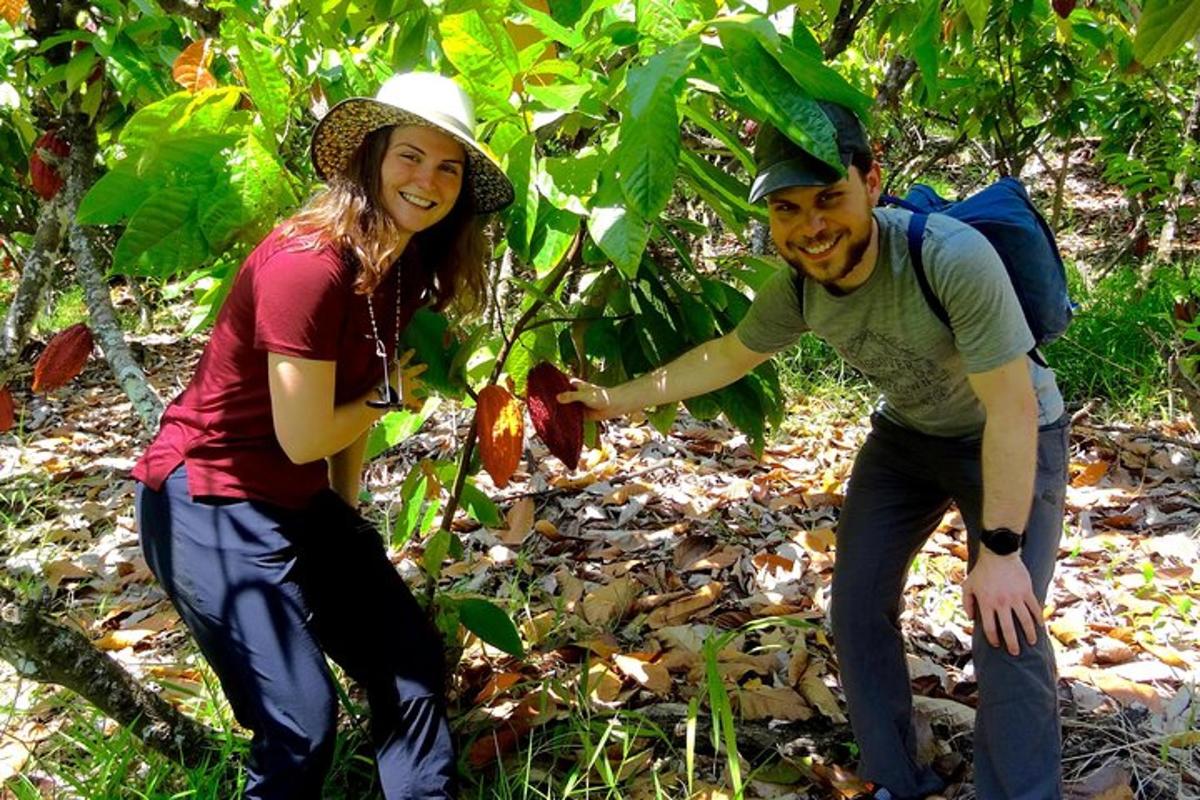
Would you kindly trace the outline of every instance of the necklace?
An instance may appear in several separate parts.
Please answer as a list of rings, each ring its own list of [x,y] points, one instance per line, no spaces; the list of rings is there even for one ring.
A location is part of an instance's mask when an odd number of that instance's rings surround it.
[[[399,388],[391,386],[389,364],[386,350],[380,336],[373,305],[373,293],[366,297],[373,340],[376,354],[381,360],[383,371],[383,383],[378,389],[380,400],[367,400],[367,405],[376,408],[396,409],[403,407],[403,379],[398,380]],[[393,357],[398,356],[400,337],[401,295],[400,276],[397,268],[395,287],[395,306],[393,348]]]

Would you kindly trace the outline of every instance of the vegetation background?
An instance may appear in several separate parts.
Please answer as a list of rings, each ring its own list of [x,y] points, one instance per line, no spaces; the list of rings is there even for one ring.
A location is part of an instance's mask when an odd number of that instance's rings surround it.
[[[513,485],[480,471],[474,401],[487,385],[504,387],[519,418],[529,370],[543,360],[600,384],[631,378],[734,326],[773,268],[762,208],[746,204],[754,127],[765,119],[830,154],[833,133],[814,101],[832,98],[867,116],[892,193],[922,181],[955,198],[1008,174],[1026,179],[1066,252],[1078,319],[1047,352],[1078,422],[1062,592],[1105,608],[1077,620],[1059,607],[1051,616],[1067,667],[1125,669],[1068,676],[1102,744],[1081,734],[1077,752],[1116,754],[1116,766],[1081,756],[1070,775],[1094,789],[1173,797],[1196,791],[1195,682],[1195,416],[1200,410],[1196,195],[1200,179],[1200,3],[1195,0],[810,0],[794,3],[699,0],[279,0],[0,1],[0,408],[4,578],[0,580],[0,655],[9,666],[0,772],[10,797],[231,797],[245,741],[137,559],[126,470],[187,374],[240,261],[269,228],[316,190],[306,147],[314,124],[334,102],[373,91],[393,71],[430,68],[459,78],[477,99],[481,136],[506,166],[518,198],[493,227],[492,303],[471,321],[421,313],[406,338],[427,370],[424,408],[388,415],[372,440],[371,508],[450,641],[466,781],[480,797],[824,795],[853,789],[853,747],[838,704],[835,659],[821,630],[831,524],[870,391],[819,343],[807,342],[724,390],[648,414],[646,424],[591,430],[581,470],[569,475],[532,437]],[[960,558],[952,517],[917,568],[914,625],[927,666],[913,666],[922,697],[950,702],[929,742],[964,798],[972,795],[961,710],[973,697],[960,634],[967,622],[946,607]],[[53,335],[84,321],[104,358],[64,388],[48,389],[33,368]],[[345,736],[326,796],[361,797],[374,792],[358,694],[347,687]]]

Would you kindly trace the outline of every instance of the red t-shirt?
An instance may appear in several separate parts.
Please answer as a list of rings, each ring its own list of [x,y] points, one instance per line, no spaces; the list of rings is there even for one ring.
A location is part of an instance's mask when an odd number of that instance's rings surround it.
[[[133,469],[133,477],[156,490],[178,465],[185,462],[191,495],[264,500],[285,507],[300,508],[329,484],[325,459],[298,465],[288,459],[275,436],[270,403],[267,360],[269,352],[307,359],[336,361],[335,405],[347,402],[381,385],[383,369],[372,337],[367,297],[353,291],[358,262],[344,257],[332,246],[312,247],[309,240],[285,237],[277,230],[266,237],[245,260],[215,323],[212,334],[189,385],[165,410],[158,435]],[[406,325],[423,293],[418,281],[405,276],[404,307],[397,322],[395,300],[399,267],[394,267],[371,297],[380,336],[391,359],[396,324]]]

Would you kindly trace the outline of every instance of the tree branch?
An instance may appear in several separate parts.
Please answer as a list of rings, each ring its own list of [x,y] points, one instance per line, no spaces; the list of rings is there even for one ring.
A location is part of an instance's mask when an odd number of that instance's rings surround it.
[[[187,18],[196,24],[204,35],[209,36],[214,35],[218,32],[222,18],[221,13],[210,8],[201,2],[192,2],[188,0],[158,0],[158,4],[165,12]]]
[[[145,688],[115,660],[95,648],[83,633],[54,621],[35,603],[23,603],[8,588],[0,587],[0,657],[11,664],[20,675],[40,682],[62,686],[76,693],[132,732],[148,747],[184,765],[195,766],[214,760],[219,753],[219,738],[216,733],[181,713],[156,694]]]

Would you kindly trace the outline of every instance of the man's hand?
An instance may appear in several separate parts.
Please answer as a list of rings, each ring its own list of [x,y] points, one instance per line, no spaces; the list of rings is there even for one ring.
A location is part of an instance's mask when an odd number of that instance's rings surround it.
[[[978,624],[982,624],[988,642],[995,647],[1001,646],[998,630],[1002,633],[1005,647],[1011,655],[1018,656],[1020,648],[1014,621],[1014,616],[1023,630],[1030,646],[1036,645],[1038,628],[1043,610],[1032,591],[1031,578],[1018,553],[1000,556],[981,546],[977,561],[963,583],[964,605],[967,614],[974,619],[978,607]]]
[[[622,415],[622,411],[614,407],[610,389],[592,384],[578,379],[571,379],[574,390],[561,393],[556,397],[559,403],[581,402],[587,409],[584,414],[585,419],[594,420],[602,420]]]

